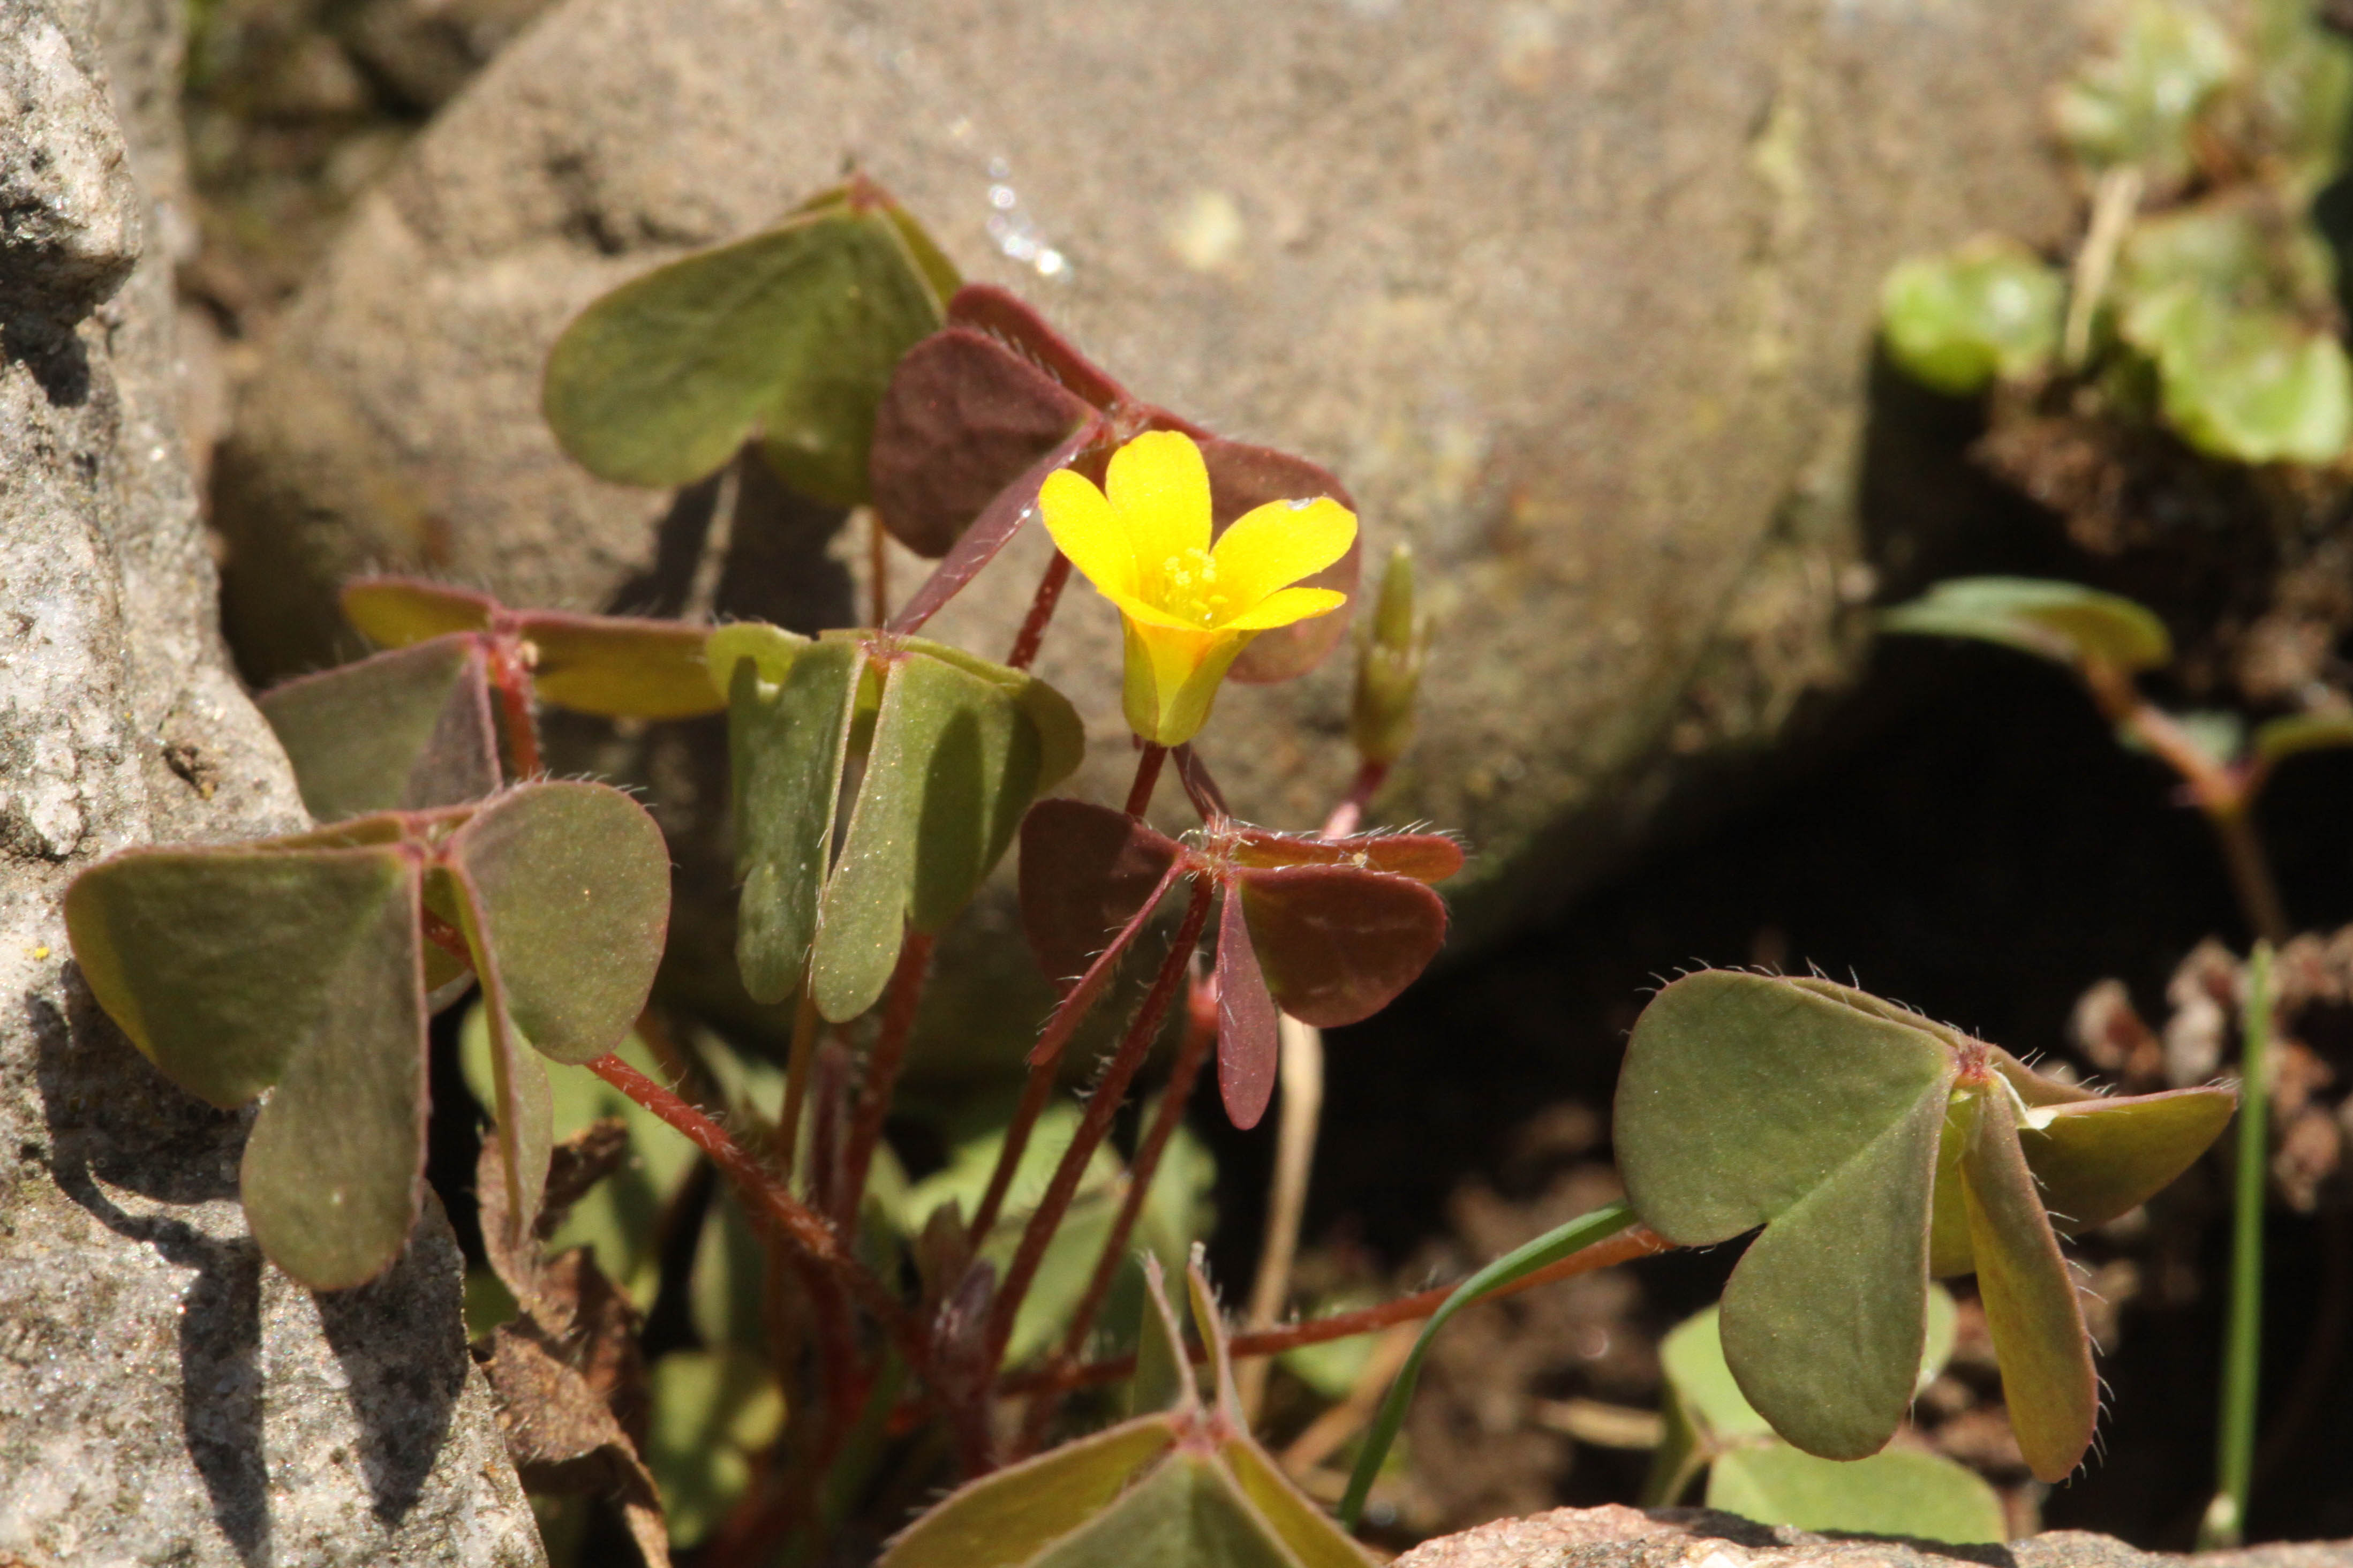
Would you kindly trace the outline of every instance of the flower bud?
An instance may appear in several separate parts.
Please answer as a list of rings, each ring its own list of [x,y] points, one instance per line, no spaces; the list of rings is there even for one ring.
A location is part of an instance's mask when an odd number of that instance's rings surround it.
[[[1382,579],[1378,600],[1361,645],[1351,720],[1352,740],[1365,761],[1386,768],[1401,754],[1412,734],[1416,698],[1430,641],[1428,619],[1417,617],[1414,602],[1414,568],[1410,548],[1401,543],[1394,548]]]

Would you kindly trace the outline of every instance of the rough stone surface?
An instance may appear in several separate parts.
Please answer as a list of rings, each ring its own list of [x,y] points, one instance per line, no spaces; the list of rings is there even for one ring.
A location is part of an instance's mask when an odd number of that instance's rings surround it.
[[[332,580],[362,565],[427,566],[539,604],[849,616],[854,540],[818,552],[823,520],[715,515],[709,494],[673,497],[604,486],[563,458],[536,415],[539,366],[564,321],[598,292],[687,248],[752,231],[856,162],[908,201],[970,273],[1019,288],[1140,392],[1224,430],[1324,460],[1356,489],[1375,556],[1402,537],[1421,550],[1441,626],[1422,737],[1380,813],[1464,828],[1482,857],[1452,892],[1473,925],[1532,891],[1557,894],[1615,854],[1683,764],[1771,736],[1802,691],[1846,668],[1854,601],[1869,595],[1851,502],[1877,282],[1895,258],[1989,227],[2059,238],[2073,205],[2045,141],[2046,89],[2084,49],[2089,0],[1832,0],[1263,4],[1229,0],[1170,6],[955,0],[570,0],[543,16],[451,104],[354,218],[290,311],[223,461],[232,634],[249,666],[273,674],[320,660],[332,642]],[[1319,821],[1346,772],[1345,658],[1291,688],[1229,691],[1201,747],[1245,816],[1293,826]],[[1112,612],[1084,591],[1067,604],[1040,668],[1078,700],[1100,744],[1080,787],[1116,799],[1124,771]],[[998,575],[937,625],[984,651],[1008,645],[1043,547],[1035,531]]]
[[[2353,1563],[2353,1542],[2302,1543],[2187,1556],[2141,1552],[2108,1536],[2072,1531],[2050,1531],[2002,1546],[1949,1546],[1882,1539],[1827,1537],[1787,1527],[1767,1527],[1716,1510],[1694,1509],[1641,1510],[1610,1505],[1593,1509],[1565,1508],[1530,1517],[1500,1521],[1423,1543],[1398,1558],[1393,1568],[1952,1568],[1962,1562],[1989,1568],[2343,1568]]]
[[[261,1262],[235,1201],[237,1162],[248,1117],[214,1112],[161,1079],[96,1010],[71,964],[58,902],[71,875],[104,853],[149,841],[238,838],[305,823],[281,754],[231,672],[215,623],[215,583],[174,421],[172,277],[180,185],[174,100],[182,7],[174,0],[86,0],[52,5],[0,3],[0,91],[23,94],[0,120],[0,181],[49,179],[36,241],[0,251],[0,1560],[33,1564],[531,1564],[544,1558],[459,1326],[459,1258],[437,1211],[394,1271],[364,1289],[315,1297]],[[39,166],[14,162],[26,139],[44,151]]]

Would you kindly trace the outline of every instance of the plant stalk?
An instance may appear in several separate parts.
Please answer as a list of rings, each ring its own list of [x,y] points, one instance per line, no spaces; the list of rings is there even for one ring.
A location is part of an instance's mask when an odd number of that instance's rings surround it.
[[[1282,1095],[1275,1169],[1271,1190],[1268,1226],[1244,1321],[1249,1329],[1272,1327],[1288,1299],[1318,1132],[1324,1095],[1324,1055],[1321,1031],[1282,1013],[1279,1016],[1279,1080]],[[1238,1370],[1235,1379],[1244,1415],[1254,1422],[1261,1405],[1271,1366],[1261,1358]]]
[[[1430,1318],[1461,1287],[1436,1287],[1368,1308],[1233,1337],[1229,1352],[1235,1358],[1273,1356],[1299,1348],[1375,1332],[1398,1324]],[[1480,1303],[1502,1300],[1551,1282],[1672,1249],[1672,1246],[1646,1226],[1637,1226],[1477,1297]],[[1008,1375],[997,1385],[999,1394],[1016,1396],[1049,1389],[1066,1390],[1118,1384],[1134,1375],[1136,1359],[1129,1354],[1064,1369],[1046,1368]],[[1199,1365],[1207,1353],[1195,1345],[1191,1359]]]
[[[1057,606],[1071,574],[1071,562],[1058,550],[1042,575],[1029,608],[1006,662],[1013,669],[1027,671],[1034,662]]]
[[[778,1159],[788,1182],[795,1172],[798,1140],[805,1110],[807,1084],[821,1027],[821,1019],[814,1002],[812,984],[805,967],[798,991],[786,1069],[786,1086],[778,1129]]]
[[[1057,1364],[1073,1363],[1083,1350],[1123,1263],[1160,1162],[1182,1119],[1201,1069],[1217,1038],[1215,993],[1198,974],[1193,977],[1185,1032],[1152,1122],[1138,1145],[1131,1163],[1122,1204],[1087,1286],[1071,1319]],[[1033,1452],[1060,1401],[1051,1390],[1030,1402],[1016,1454]]]
[[[2243,1036],[2231,1282],[2221,1389],[2217,1491],[2201,1522],[2198,1542],[2200,1550],[2238,1546],[2242,1541],[2255,1451],[2262,1324],[2263,1235],[2268,1170],[2268,1058],[2272,1022],[2272,953],[2269,942],[2258,942],[2251,953],[2243,1008]]]
[[[691,1141],[737,1188],[749,1211],[840,1279],[851,1295],[881,1322],[913,1364],[920,1369],[928,1363],[928,1342],[923,1329],[895,1295],[849,1252],[826,1220],[797,1197],[710,1118],[616,1056],[608,1055],[586,1063],[589,1069]],[[849,1354],[853,1347],[843,1346],[838,1353]]]
[[[854,1241],[871,1163],[904,1060],[936,941],[931,933],[909,932],[904,939],[900,958],[890,981],[876,1038],[869,1053],[860,1095],[846,1149],[843,1180],[834,1219],[847,1247]]]
[[[1113,1120],[1157,1035],[1203,931],[1211,900],[1208,883],[1197,881],[1177,937],[1102,1079],[1088,1099],[1082,1120],[1038,1208],[1033,1212],[991,1309],[984,1365],[997,1365],[1011,1336],[1016,1316],[1096,1149],[1107,1135]]]
[[[1127,816],[1141,818],[1149,807],[1153,793],[1167,753],[1167,747],[1146,742],[1139,752],[1136,771],[1124,807]]]

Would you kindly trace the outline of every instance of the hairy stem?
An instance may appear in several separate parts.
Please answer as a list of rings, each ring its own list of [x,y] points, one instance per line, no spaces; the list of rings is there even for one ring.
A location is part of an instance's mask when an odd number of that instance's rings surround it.
[[[2260,941],[2252,952],[2242,1007],[2243,1035],[2230,1297],[2226,1329],[2218,1450],[2218,1489],[2200,1524],[2200,1548],[2234,1547],[2242,1541],[2255,1444],[2262,1324],[2263,1231],[2268,1169],[2268,1052],[2272,1022],[2271,948]]]
[[[991,1310],[984,1364],[995,1366],[1002,1357],[1019,1308],[1094,1152],[1108,1133],[1113,1120],[1153,1043],[1184,976],[1205,925],[1211,900],[1206,881],[1196,883],[1177,937],[1102,1079],[1088,1100],[1077,1131],[1036,1211],[1032,1214]]]
[[[974,1219],[970,1234],[976,1248],[984,1241],[997,1218],[1037,1121],[1049,1099],[1057,1074],[1062,1048],[1108,987],[1121,958],[1184,869],[1182,861],[1170,864],[1160,882],[1077,983],[1060,998],[1031,1053],[1022,1098],[1003,1136],[998,1159]]]
[[[1372,799],[1386,781],[1390,770],[1388,763],[1366,759],[1361,763],[1346,795],[1335,808],[1321,830],[1321,837],[1327,838],[1344,837],[1356,831]]]
[[[1141,818],[1147,810],[1168,749],[1155,743],[1146,742],[1139,752],[1136,771],[1124,808],[1127,816]]]
[[[1016,670],[1028,670],[1034,662],[1060,597],[1071,574],[1071,562],[1058,550],[1042,575],[1029,608],[1008,658],[1007,664]]]
[[[1199,1073],[1217,1038],[1215,992],[1196,974],[1189,995],[1185,1032],[1152,1122],[1135,1150],[1120,1209],[1065,1333],[1058,1365],[1073,1363],[1083,1350],[1123,1263],[1160,1162],[1182,1120]],[[1016,1453],[1033,1452],[1059,1405],[1059,1398],[1050,1391],[1032,1401]]]
[[[881,1322],[916,1368],[926,1364],[928,1346],[923,1331],[896,1296],[850,1253],[828,1222],[792,1194],[787,1185],[752,1157],[715,1121],[616,1056],[607,1055],[586,1064],[592,1071],[683,1135],[702,1151],[736,1187],[749,1212],[827,1269]],[[855,1346],[828,1346],[827,1353],[850,1355]]]
[[[844,1175],[834,1221],[847,1244],[854,1239],[872,1159],[904,1060],[936,940],[929,933],[911,932],[904,939],[900,957],[890,982],[877,1036],[870,1052],[846,1149]]]
[[[1437,1287],[1372,1307],[1278,1328],[1237,1335],[1229,1342],[1230,1354],[1238,1358],[1278,1355],[1293,1349],[1376,1332],[1399,1323],[1428,1319],[1452,1295],[1454,1287]],[[1502,1300],[1544,1284],[1672,1249],[1672,1246],[1646,1226],[1637,1226],[1481,1296],[1480,1303]],[[1050,1389],[1066,1390],[1116,1384],[1134,1374],[1135,1357],[1128,1355],[1062,1369],[1046,1368],[1010,1375],[999,1381],[998,1393],[1010,1397]],[[1198,1365],[1206,1356],[1197,1346],[1192,1358]]]

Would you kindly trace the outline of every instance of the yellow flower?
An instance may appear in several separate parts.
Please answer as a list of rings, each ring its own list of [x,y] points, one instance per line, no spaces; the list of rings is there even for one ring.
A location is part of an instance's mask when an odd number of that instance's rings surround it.
[[[1241,516],[1211,543],[1211,499],[1207,469],[1197,444],[1180,432],[1149,432],[1126,444],[1110,458],[1104,490],[1067,468],[1050,475],[1039,498],[1045,524],[1062,552],[1121,611],[1125,634],[1124,711],[1131,727],[1146,741],[1171,747],[1189,740],[1206,721],[1219,683],[1240,652],[1258,633],[1329,613],[1345,603],[1345,594],[1293,584],[1340,560],[1356,538],[1356,516],[1330,499],[1271,502]]]

